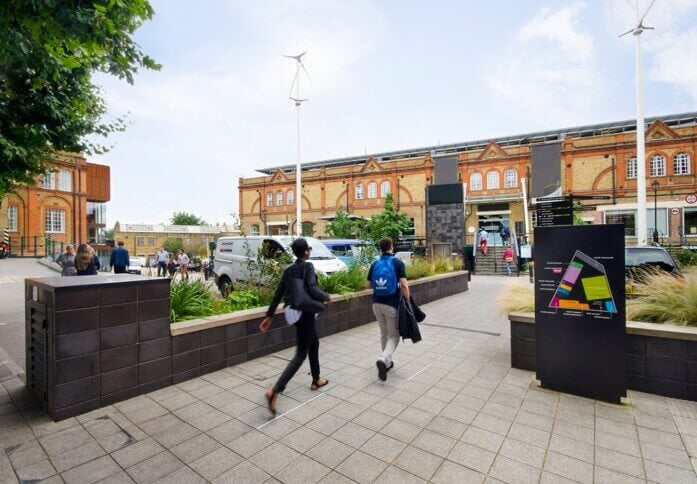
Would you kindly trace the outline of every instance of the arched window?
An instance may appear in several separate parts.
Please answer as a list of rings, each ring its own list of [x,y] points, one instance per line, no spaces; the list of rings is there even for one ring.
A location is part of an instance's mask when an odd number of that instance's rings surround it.
[[[482,190],[482,177],[480,173],[473,173],[470,177],[470,189],[473,190]]]
[[[250,230],[250,235],[252,236],[256,236],[260,235],[259,225],[251,225]]]
[[[504,173],[504,178],[505,188],[513,188],[517,187],[517,171],[514,169],[507,169]]]
[[[9,205],[7,211],[7,221],[8,219],[7,227],[9,231],[18,231],[18,207],[13,205]]]
[[[273,192],[267,192],[266,197],[267,206],[273,206],[274,204],[274,199]]]
[[[631,157],[627,160],[626,171],[626,178],[629,179],[636,179],[637,177],[637,158],[635,157]]]
[[[368,183],[368,198],[377,198],[377,185],[375,182],[372,182]]]
[[[650,161],[650,176],[655,177],[666,176],[666,158],[662,155],[654,155]]]
[[[500,187],[499,182],[499,174],[497,171],[493,170],[487,173],[487,189],[497,189]]]
[[[280,205],[279,206],[283,205],[284,197],[283,191],[278,191],[276,194],[276,205]]]
[[[363,199],[364,197],[364,187],[362,183],[358,183],[355,187],[355,198],[358,199]]]
[[[293,205],[294,203],[294,191],[291,189],[287,191],[286,200],[287,204],[289,205]]]
[[[685,152],[681,152],[675,155],[673,165],[673,171],[674,175],[690,175],[690,164],[691,160],[689,154]]]
[[[390,181],[382,181],[380,187],[380,196],[383,198],[387,196],[387,194],[391,193]]]

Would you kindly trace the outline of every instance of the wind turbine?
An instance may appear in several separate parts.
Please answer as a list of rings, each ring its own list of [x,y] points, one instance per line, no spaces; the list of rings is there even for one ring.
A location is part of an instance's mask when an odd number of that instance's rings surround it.
[[[622,37],[631,33],[635,39],[636,86],[636,104],[637,116],[636,123],[637,179],[637,246],[647,246],[646,180],[645,155],[645,141],[642,84],[642,65],[640,36],[646,30],[653,30],[653,27],[648,27],[643,24],[645,17],[653,6],[656,0],[652,0],[647,9],[641,15],[638,0],[633,3],[626,0],[630,7],[635,10],[637,22],[633,28],[618,37]]]
[[[302,236],[302,227],[301,208],[302,204],[301,179],[300,132],[300,108],[302,103],[309,99],[300,97],[300,71],[303,70],[309,81],[309,75],[302,61],[302,57],[307,53],[303,52],[297,55],[282,55],[284,57],[296,60],[296,72],[290,87],[289,94],[289,99],[293,101],[296,107],[297,127],[297,147],[296,170],[296,195],[295,199],[296,207],[296,236]],[[293,96],[293,89],[295,86],[295,96]]]

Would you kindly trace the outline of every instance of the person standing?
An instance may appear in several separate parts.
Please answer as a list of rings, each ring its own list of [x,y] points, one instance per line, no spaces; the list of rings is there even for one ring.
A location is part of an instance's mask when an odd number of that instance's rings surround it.
[[[481,251],[483,255],[487,255],[488,249],[488,233],[485,229],[481,228],[479,233],[480,247]]]
[[[514,253],[511,247],[507,245],[503,252],[503,258],[504,266],[507,272],[507,275],[510,276],[512,275],[511,266],[514,260]]]
[[[177,259],[178,264],[179,262],[179,268],[183,278],[188,279],[188,270],[189,258],[187,254],[180,249]]]
[[[315,300],[329,302],[331,297],[319,287],[313,264],[307,262],[311,249],[306,239],[299,238],[292,241],[291,248],[297,260],[285,268],[282,277],[267,311],[266,316],[260,323],[260,329],[263,333],[268,330],[272,322],[276,309],[282,297],[284,301],[286,322],[295,325],[297,346],[294,358],[290,361],[274,386],[266,391],[266,397],[269,411],[275,415],[275,408],[277,396],[285,390],[287,384],[308,356],[312,378],[310,389],[314,391],[327,384],[328,380],[320,378],[319,349],[319,339],[315,329],[315,323],[316,313],[299,311],[293,307],[293,291],[290,282],[290,278],[299,278],[304,280],[308,294]]]
[[[75,258],[75,266],[78,276],[85,275],[97,275],[97,271],[100,267],[99,260],[95,257],[93,248],[87,244],[79,244]]]
[[[385,381],[387,377],[387,371],[394,367],[392,356],[399,343],[398,314],[398,309],[401,297],[411,298],[406,276],[406,268],[402,261],[394,257],[394,248],[392,239],[387,237],[380,240],[379,245],[381,252],[380,258],[372,263],[368,273],[368,287],[373,289],[372,299],[373,303],[372,308],[379,326],[382,353],[376,362],[379,380]]]
[[[155,255],[155,261],[157,261],[157,277],[167,277],[167,261],[169,261],[169,254],[164,247],[160,247],[160,248]]]
[[[110,267],[113,267],[114,274],[126,273],[127,269],[130,264],[130,259],[128,250],[124,248],[124,241],[117,241],[117,247],[113,249],[111,254],[110,261]]]
[[[507,246],[510,238],[510,232],[507,226],[503,225],[502,224],[501,230],[501,234],[502,242],[504,246]]]
[[[65,252],[58,256],[55,262],[63,269],[70,267],[75,267],[75,248],[72,244],[68,244],[65,249]]]

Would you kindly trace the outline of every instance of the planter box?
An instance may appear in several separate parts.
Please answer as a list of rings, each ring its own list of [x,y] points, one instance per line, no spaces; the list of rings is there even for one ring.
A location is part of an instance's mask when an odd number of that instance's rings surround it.
[[[258,327],[267,309],[260,308],[173,324],[169,323],[169,280],[123,275],[105,276],[58,277],[26,279],[26,314],[27,388],[40,399],[50,417],[60,420],[274,352],[295,345],[295,329],[287,325],[279,308],[270,329],[262,334]],[[322,337],[374,321],[370,289],[347,296],[337,296],[316,321],[318,335]],[[410,281],[411,294],[420,305],[468,290],[468,273],[462,271]]]
[[[626,325],[627,337],[626,353],[627,369],[627,381],[629,389],[682,399],[697,401],[697,328],[662,324],[627,321]],[[535,371],[536,351],[534,313],[510,313],[509,317],[511,336],[511,367]]]

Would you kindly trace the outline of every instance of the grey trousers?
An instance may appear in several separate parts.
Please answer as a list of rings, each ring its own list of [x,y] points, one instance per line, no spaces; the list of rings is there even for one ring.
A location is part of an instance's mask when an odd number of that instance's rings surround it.
[[[374,303],[372,307],[377,320],[380,332],[382,354],[379,358],[389,367],[392,362],[392,356],[398,345],[399,341],[398,320],[397,309],[389,305]]]

